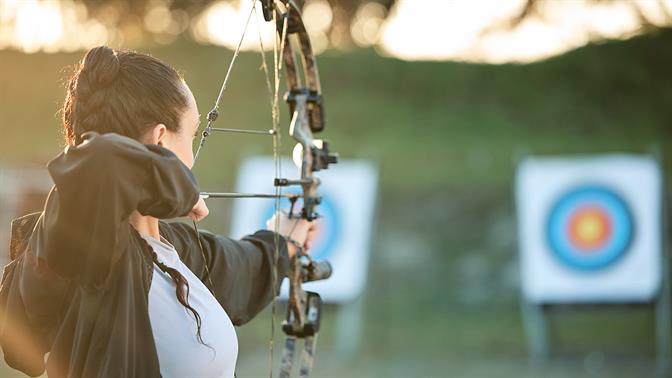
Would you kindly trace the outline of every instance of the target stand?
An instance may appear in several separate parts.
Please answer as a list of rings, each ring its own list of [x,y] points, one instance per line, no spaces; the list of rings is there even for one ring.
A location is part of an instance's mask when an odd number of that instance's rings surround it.
[[[659,376],[669,376],[672,350],[670,297],[669,260],[665,237],[663,183],[659,160],[651,156],[633,155],[607,155],[590,157],[523,158],[517,166],[516,197],[519,232],[522,292],[521,310],[532,363],[538,365],[550,361],[552,354],[552,339],[548,325],[548,315],[560,311],[579,311],[589,308],[650,308],[655,310],[656,326],[657,371]]]

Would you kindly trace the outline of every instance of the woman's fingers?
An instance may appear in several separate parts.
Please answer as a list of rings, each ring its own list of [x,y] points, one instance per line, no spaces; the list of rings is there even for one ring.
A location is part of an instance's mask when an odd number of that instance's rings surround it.
[[[317,237],[321,230],[321,222],[319,219],[311,221],[310,222],[301,218],[289,218],[287,213],[281,211],[275,213],[266,223],[267,229],[278,233],[286,238],[290,238],[300,244],[308,253],[312,247]],[[278,227],[276,229],[276,222]]]
[[[202,220],[206,218],[209,214],[209,210],[205,202],[201,197],[191,211],[187,216],[192,220],[197,222]]]
[[[290,238],[303,245],[305,245],[311,225],[311,222],[306,221],[305,219],[295,218],[290,218],[286,213],[278,212],[269,219],[266,224],[269,230],[275,231],[284,236]],[[278,226],[276,230],[276,221]]]
[[[309,228],[307,234],[305,245],[306,250],[310,250],[313,246],[315,239],[317,236],[320,230],[321,225],[320,224],[320,220],[318,219],[311,222],[309,222]]]

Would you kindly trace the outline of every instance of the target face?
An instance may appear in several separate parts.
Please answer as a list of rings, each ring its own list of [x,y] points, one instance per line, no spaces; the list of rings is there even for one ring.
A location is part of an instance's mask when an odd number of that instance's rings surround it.
[[[333,265],[333,274],[329,279],[306,283],[306,289],[319,292],[325,303],[350,303],[362,293],[366,285],[367,271],[372,233],[371,228],[375,223],[375,207],[377,192],[377,167],[370,162],[362,160],[341,160],[338,165],[320,172],[321,184],[318,191],[322,201],[316,209],[319,217],[315,220],[317,227],[309,252],[313,260],[327,260]],[[265,229],[267,220],[271,217],[276,209],[274,200],[263,200],[253,201],[245,199],[239,199],[234,202],[230,234],[232,238],[242,238],[252,230]],[[270,155],[246,158],[240,168],[235,191],[246,193],[273,193],[276,189],[269,178],[274,176],[275,161]],[[279,207],[285,211],[289,211],[292,203],[286,198],[281,198]],[[288,298],[289,284],[284,279],[280,293],[281,298]],[[300,187],[289,187],[282,191],[285,194],[303,194]],[[300,213],[303,207],[303,202],[300,197],[296,202],[293,209],[294,214]],[[294,163],[289,159],[282,159],[282,166],[290,166]],[[297,171],[283,178],[299,179]]]
[[[634,227],[632,215],[625,202],[618,194],[606,188],[598,186],[585,186],[573,190],[560,197],[552,206],[547,225],[547,241],[552,252],[563,264],[575,269],[592,271],[603,269],[617,262],[628,250],[634,234]]]

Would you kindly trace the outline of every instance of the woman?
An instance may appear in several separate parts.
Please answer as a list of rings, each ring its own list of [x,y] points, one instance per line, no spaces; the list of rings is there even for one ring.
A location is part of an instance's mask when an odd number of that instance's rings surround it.
[[[308,247],[315,231],[311,223],[280,215],[279,238],[272,231],[261,231],[237,241],[203,231],[198,234],[185,223],[166,223],[159,220],[186,216],[198,222],[209,214],[190,169],[193,164],[192,141],[198,130],[199,114],[193,95],[180,75],[168,65],[148,55],[131,52],[117,52],[103,45],[87,52],[69,83],[63,110],[63,124],[67,148],[47,165],[54,184],[43,211],[13,221],[10,251],[12,262],[4,269],[0,294],[0,341],[7,364],[32,376],[44,373],[57,377],[232,377],[237,355],[237,339],[232,324],[244,324],[265,307],[277,292],[272,271],[277,268],[278,283],[286,274],[289,258],[301,247]]]

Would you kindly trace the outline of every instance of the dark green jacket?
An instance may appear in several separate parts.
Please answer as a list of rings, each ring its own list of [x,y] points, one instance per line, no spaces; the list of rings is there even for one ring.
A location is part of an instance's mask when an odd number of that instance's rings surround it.
[[[46,367],[47,375],[57,377],[159,377],[160,370],[148,313],[148,295],[154,268],[149,247],[127,220],[134,210],[163,220],[186,215],[197,202],[199,191],[192,173],[173,153],[159,146],[142,144],[118,135],[88,133],[85,143],[67,149],[48,164],[48,170],[55,184],[46,202],[44,211],[16,219],[12,225],[10,252],[11,262],[4,268],[0,290],[0,341],[6,362],[11,366],[31,376],[42,374]],[[200,236],[205,254],[204,262],[194,229],[183,223],[160,223],[160,234],[174,245],[184,263],[203,281],[208,264],[217,299],[236,326],[247,322],[265,307],[277,292],[278,287],[273,287],[274,235],[271,231],[260,231],[239,241],[201,231]],[[280,238],[278,269],[279,281],[286,276],[288,261],[285,239]]]

